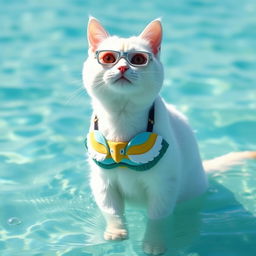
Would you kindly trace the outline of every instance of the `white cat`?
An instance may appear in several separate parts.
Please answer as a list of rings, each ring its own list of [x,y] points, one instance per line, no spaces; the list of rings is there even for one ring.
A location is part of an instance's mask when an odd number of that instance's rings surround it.
[[[160,228],[162,220],[171,214],[177,202],[190,199],[204,193],[207,188],[207,179],[198,150],[197,142],[186,118],[171,105],[168,104],[158,95],[163,83],[163,67],[160,61],[160,49],[162,38],[162,28],[160,20],[155,20],[149,24],[139,36],[128,38],[121,38],[109,35],[96,18],[90,18],[88,25],[89,57],[84,63],[83,78],[85,87],[92,100],[93,113],[91,122],[90,135],[87,140],[87,146],[90,154],[89,161],[91,172],[91,186],[94,197],[106,220],[107,224],[104,238],[108,240],[125,239],[128,235],[124,218],[124,204],[126,200],[146,207],[148,215],[148,222],[144,240],[144,251],[149,254],[157,255],[163,253],[166,249],[161,240]],[[222,169],[238,160],[255,156],[255,153],[247,152],[229,154],[228,156],[206,162],[207,169]],[[139,134],[135,142],[152,133],[145,133],[151,121],[151,130],[155,135],[150,136],[151,144],[145,148],[140,146],[130,150],[126,149],[127,143]],[[135,170],[127,165],[121,162],[125,159],[136,165]],[[154,120],[148,121],[150,110],[154,104]],[[107,160],[114,164],[114,168],[108,169]],[[129,157],[124,155],[124,151],[132,152]],[[149,169],[145,169],[146,163],[150,164]],[[136,170],[139,166],[144,166],[142,170]],[[140,155],[136,150],[143,150]],[[163,150],[165,142],[168,147]]]

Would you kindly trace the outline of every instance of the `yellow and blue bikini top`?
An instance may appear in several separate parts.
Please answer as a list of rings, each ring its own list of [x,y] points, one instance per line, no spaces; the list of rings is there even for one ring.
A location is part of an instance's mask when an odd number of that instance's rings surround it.
[[[95,115],[94,122],[94,130],[88,133],[87,137],[85,141],[86,148],[88,149],[89,156],[93,159],[96,164],[103,168],[107,169],[111,169],[117,167],[127,167],[134,170],[139,171],[145,171],[151,168],[156,165],[166,152],[169,145],[161,136],[156,134],[152,132],[154,123],[154,104],[149,111],[147,130],[148,131],[137,134],[134,138],[127,142],[120,142],[108,141],[104,136],[98,129],[98,120]]]

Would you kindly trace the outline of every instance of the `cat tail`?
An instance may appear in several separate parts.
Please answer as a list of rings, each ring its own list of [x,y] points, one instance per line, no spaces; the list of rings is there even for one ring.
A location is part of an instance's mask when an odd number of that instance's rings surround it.
[[[234,166],[243,164],[245,160],[252,159],[256,159],[256,151],[244,151],[242,152],[232,152],[215,158],[208,160],[203,161],[203,166],[206,172],[210,173],[214,171],[225,171],[229,169]]]

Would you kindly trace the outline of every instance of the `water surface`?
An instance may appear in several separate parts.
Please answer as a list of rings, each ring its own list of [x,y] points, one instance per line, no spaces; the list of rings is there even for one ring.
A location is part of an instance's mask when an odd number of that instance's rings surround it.
[[[256,112],[256,47],[256,4],[254,0],[236,1],[227,0],[135,1],[98,1],[66,0],[62,1],[0,0],[0,60],[0,191],[0,255],[7,256],[23,255],[50,256],[85,256],[89,255],[134,256],[144,255],[141,248],[144,227],[146,220],[144,213],[129,208],[127,212],[131,240],[115,243],[108,243],[103,240],[104,221],[93,200],[88,184],[88,170],[83,142],[88,126],[91,109],[89,97],[82,88],[81,74],[82,64],[87,55],[86,26],[89,13],[99,18],[111,33],[126,37],[140,33],[148,22],[158,17],[162,17],[164,32],[162,59],[165,69],[165,78],[162,96],[187,115],[196,133],[202,157],[206,159],[232,151],[255,150]],[[187,206],[182,206],[176,211],[171,232],[172,240],[169,255],[186,256],[256,256],[256,189],[255,161],[248,161],[244,166],[233,168],[225,173],[213,175],[210,180],[210,187],[199,210],[192,213]]]

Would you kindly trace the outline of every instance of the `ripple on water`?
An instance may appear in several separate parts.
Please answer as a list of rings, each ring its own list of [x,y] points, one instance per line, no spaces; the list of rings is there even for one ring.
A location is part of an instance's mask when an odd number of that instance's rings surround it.
[[[84,126],[84,121],[77,117],[70,117],[66,116],[68,117],[63,117],[59,118],[52,123],[51,127],[54,131],[56,133],[61,134],[72,135],[77,136],[77,132],[79,128],[81,132],[81,130]]]
[[[43,120],[43,118],[44,118],[42,114],[30,114],[22,115],[20,112],[17,116],[17,113],[16,115],[8,116],[4,117],[4,121],[5,120],[11,125],[17,126],[15,125],[24,126],[31,126],[40,124]]]
[[[80,0],[54,1],[50,0],[38,1],[1,0],[0,17],[1,28],[0,39],[1,59],[0,82],[0,107],[1,111],[0,126],[0,255],[7,256],[84,256],[123,255],[142,256],[141,244],[146,220],[144,213],[128,208],[127,215],[130,239],[119,243],[107,243],[102,239],[105,223],[92,197],[88,184],[88,166],[85,161],[82,135],[89,126],[91,109],[89,99],[82,87],[81,70],[87,47],[84,33],[87,13],[93,10],[95,16],[101,19],[111,33],[123,36],[131,35],[140,31],[147,22],[158,16],[163,16],[164,33],[162,61],[165,69],[165,88],[162,92],[163,97],[186,113],[197,132],[201,153],[209,158],[235,150],[255,149],[255,97],[255,53],[256,30],[255,25],[256,0],[234,1],[230,0],[146,1],[115,1],[114,5],[101,1],[105,8],[99,8],[99,1],[86,1]],[[191,217],[192,210],[176,214],[170,247],[178,249],[170,254],[179,256],[230,255],[256,256],[255,244],[256,216],[255,164],[251,161],[247,165],[222,173],[215,174],[210,182],[211,188],[197,216]]]
[[[44,129],[39,128],[35,129],[27,128],[25,129],[19,129],[14,131],[14,135],[15,134],[22,137],[29,138],[27,137],[32,137],[40,135],[46,132],[46,130]]]
[[[256,68],[256,61],[241,60],[237,60],[232,63],[234,67],[236,67],[242,70],[248,71],[249,70],[255,70]]]
[[[26,88],[21,88],[23,89],[18,88],[14,88],[2,87],[0,93],[0,99],[3,100],[7,100],[5,99],[12,100],[25,100],[23,101],[30,100],[35,100],[40,99],[47,98],[52,95],[52,90],[44,88],[45,89],[34,88],[36,87]]]

